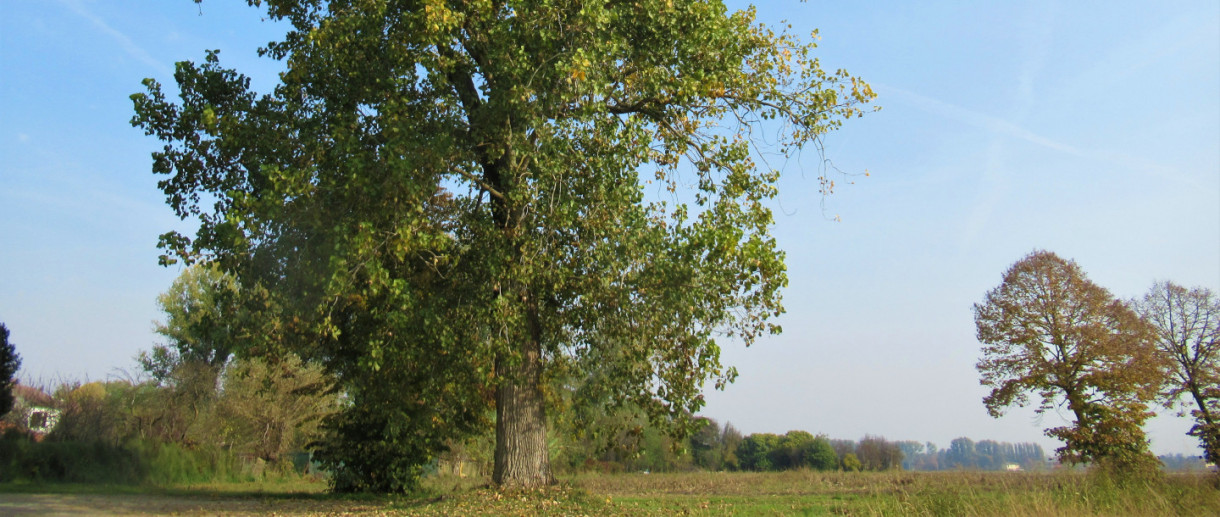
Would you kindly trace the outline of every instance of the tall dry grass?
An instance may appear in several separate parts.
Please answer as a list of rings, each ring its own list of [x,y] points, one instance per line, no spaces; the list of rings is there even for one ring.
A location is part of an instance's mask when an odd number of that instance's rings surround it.
[[[1123,481],[1097,474],[1082,472],[1024,473],[990,472],[903,472],[859,473],[791,471],[772,473],[712,473],[599,475],[589,474],[575,477],[571,482],[591,493],[633,501],[641,508],[672,509],[686,503],[696,503],[694,514],[798,514],[905,515],[1055,516],[1100,515],[1220,515],[1220,494],[1213,474],[1169,474],[1155,480]]]

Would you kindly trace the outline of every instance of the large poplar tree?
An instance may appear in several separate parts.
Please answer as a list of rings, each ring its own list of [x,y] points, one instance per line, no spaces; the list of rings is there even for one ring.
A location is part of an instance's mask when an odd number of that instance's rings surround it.
[[[448,440],[483,426],[484,409],[494,405],[496,436],[494,482],[528,487],[551,482],[546,436],[547,380],[577,378],[594,401],[635,401],[659,421],[679,422],[702,405],[701,389],[708,379],[720,387],[736,373],[719,362],[719,340],[736,339],[748,344],[777,328],[769,319],[781,313],[780,290],[786,283],[783,256],[770,232],[778,169],[755,162],[761,150],[781,164],[861,109],[874,95],[867,85],[843,72],[825,73],[812,54],[815,45],[755,23],[753,10],[729,14],[719,1],[665,0],[612,1],[247,0],[293,28],[261,52],[285,63],[278,86],[261,96],[250,90],[248,77],[221,66],[217,52],[177,66],[178,101],[168,101],[159,83],[146,79],[147,93],[133,95],[136,125],[167,143],[153,158],[161,187],[178,216],[200,221],[196,235],[163,234],[164,260],[208,261],[270,295],[268,305],[295,338],[294,350],[338,374],[351,406],[327,423],[332,434],[320,452],[340,490],[400,490],[410,486],[420,466]]]

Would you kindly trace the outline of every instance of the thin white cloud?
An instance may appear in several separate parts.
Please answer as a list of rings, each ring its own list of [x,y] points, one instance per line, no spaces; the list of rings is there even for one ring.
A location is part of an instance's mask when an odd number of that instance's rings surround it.
[[[1007,120],[975,111],[900,88],[884,85],[877,85],[876,88],[882,98],[896,98],[926,112],[973,126],[998,134],[1025,141],[1064,153],[1084,157],[1090,154],[1070,145],[1038,135]]]
[[[986,152],[982,173],[970,210],[964,222],[959,242],[959,252],[970,254],[977,237],[984,231],[991,220],[996,207],[1008,192],[1008,176],[1004,164],[1004,149],[998,139],[993,139]]]
[[[1016,81],[1017,87],[1017,100],[1021,115],[1027,114],[1033,107],[1036,101],[1035,84],[1042,71],[1050,52],[1059,13],[1058,4],[1051,2],[1042,2],[1029,5],[1025,11],[1020,30],[1020,47],[1021,63]]]
[[[116,41],[123,50],[133,58],[166,75],[172,74],[172,69],[168,66],[152,57],[148,52],[138,45],[129,37],[111,26],[104,20],[87,9],[78,0],[58,0],[64,5],[78,15],[90,21],[93,25]]]
[[[1054,140],[1040,135],[1006,119],[972,110],[967,108],[896,87],[880,84],[874,87],[882,98],[897,99],[925,112],[982,129],[997,135],[1027,142],[1069,155],[1107,164],[1127,170],[1134,170],[1155,177],[1190,182],[1190,178],[1184,176],[1173,168],[1122,151],[1081,149],[1066,143]]]

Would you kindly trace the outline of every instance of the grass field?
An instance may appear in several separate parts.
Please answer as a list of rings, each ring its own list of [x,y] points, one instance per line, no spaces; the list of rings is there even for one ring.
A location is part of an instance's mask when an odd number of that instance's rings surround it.
[[[1195,474],[1170,475],[1160,482],[1117,485],[1103,478],[1077,473],[827,473],[798,471],[778,473],[716,473],[583,475],[567,478],[557,487],[533,492],[502,492],[485,487],[485,480],[431,477],[418,495],[390,497],[343,497],[323,493],[324,484],[314,481],[182,486],[163,488],[113,487],[90,485],[0,485],[0,514],[33,515],[63,514],[294,515],[739,515],[1066,515],[1220,515],[1220,493],[1211,477]]]

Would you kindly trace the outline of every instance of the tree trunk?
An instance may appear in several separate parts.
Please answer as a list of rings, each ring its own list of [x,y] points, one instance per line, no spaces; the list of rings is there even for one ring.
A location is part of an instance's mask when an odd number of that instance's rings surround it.
[[[1210,411],[1205,398],[1200,391],[1198,385],[1192,380],[1190,391],[1199,409],[1200,418],[1196,418],[1198,436],[1204,445],[1205,458],[1209,463],[1220,464],[1220,429],[1216,424],[1215,417]]]
[[[546,421],[543,395],[540,384],[542,363],[540,342],[536,339],[531,339],[519,365],[512,371],[504,371],[509,367],[504,360],[497,360],[496,370],[506,374],[496,391],[496,442],[492,482],[504,488],[534,488],[554,483],[550,469],[546,435]]]
[[[1215,418],[1209,409],[1206,398],[1202,395],[1196,382],[1192,378],[1190,389],[1191,394],[1196,403],[1203,421],[1207,426],[1214,426],[1216,423]]]
[[[1068,402],[1069,410],[1073,411],[1076,420],[1074,425],[1079,428],[1087,428],[1092,426],[1093,422],[1090,421],[1086,412],[1086,403],[1082,400],[1081,395],[1076,389],[1061,387],[1065,394],[1065,398]]]

